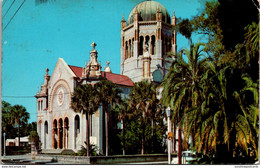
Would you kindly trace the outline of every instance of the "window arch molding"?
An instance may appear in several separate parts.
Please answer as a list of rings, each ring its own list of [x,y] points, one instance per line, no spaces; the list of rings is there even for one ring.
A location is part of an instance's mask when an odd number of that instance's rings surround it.
[[[71,91],[69,86],[67,82],[68,81],[66,81],[63,79],[59,79],[54,85],[52,90],[50,94],[50,107],[49,105],[50,109],[50,112],[53,112],[53,105],[55,94],[60,87],[64,87],[67,91],[69,96],[69,107],[71,107],[71,98],[72,94],[71,96]]]

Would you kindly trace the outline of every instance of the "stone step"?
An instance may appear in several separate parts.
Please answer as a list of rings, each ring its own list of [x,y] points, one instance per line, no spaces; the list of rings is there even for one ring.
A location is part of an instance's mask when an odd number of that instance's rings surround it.
[[[55,154],[59,154],[65,149],[42,149],[41,152],[42,153]]]
[[[75,152],[71,149],[42,149],[41,153],[46,154],[74,154]]]

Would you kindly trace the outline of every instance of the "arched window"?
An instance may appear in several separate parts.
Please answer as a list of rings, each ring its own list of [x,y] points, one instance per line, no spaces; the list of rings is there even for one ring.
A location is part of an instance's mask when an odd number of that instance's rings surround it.
[[[143,46],[144,42],[144,37],[142,36],[140,36],[139,47],[140,51],[139,49],[139,55],[143,55],[143,50],[144,44]]]
[[[126,40],[125,45],[125,59],[129,58],[128,57],[128,42]]]
[[[47,142],[48,128],[48,123],[49,122],[45,121],[44,126],[44,149],[48,148],[47,147]]]
[[[155,53],[155,36],[153,34],[151,41],[151,55],[154,55]]]
[[[44,128],[44,133],[47,134],[48,134],[48,123],[49,122],[45,121]]]
[[[76,115],[75,118],[75,127],[76,133],[81,133],[80,132],[80,119],[78,115]],[[76,134],[76,135],[77,135],[78,134]]]
[[[147,36],[145,38],[145,44],[149,46],[150,44],[150,38],[151,37]]]
[[[76,115],[74,121],[74,147],[76,150],[79,146],[78,147],[79,143],[78,145],[79,138],[80,134],[79,136],[80,132],[80,119],[78,115]]]
[[[134,47],[134,38],[132,38],[132,44],[131,57],[133,57],[134,53],[133,55]]]
[[[131,53],[132,49],[132,43],[130,39],[129,42],[129,47],[128,54],[129,58],[133,56],[131,54],[132,52]]]

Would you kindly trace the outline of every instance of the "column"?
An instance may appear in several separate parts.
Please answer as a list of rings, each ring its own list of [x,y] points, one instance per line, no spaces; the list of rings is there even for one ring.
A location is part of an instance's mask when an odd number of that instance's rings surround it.
[[[149,36],[149,41],[150,39],[149,44],[149,52],[151,56],[152,54],[152,36]]]
[[[60,135],[61,129],[59,125],[58,132],[58,145],[57,143],[59,150],[60,148],[61,143],[60,140],[61,140]]]

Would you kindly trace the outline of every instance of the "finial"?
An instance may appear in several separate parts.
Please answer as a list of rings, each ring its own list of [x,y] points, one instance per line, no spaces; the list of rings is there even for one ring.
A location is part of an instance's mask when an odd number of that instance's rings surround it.
[[[111,73],[112,72],[109,66],[110,62],[108,60],[106,63],[107,65],[104,70],[106,72],[110,72]]]
[[[98,45],[94,42],[90,45],[94,48],[91,50],[95,50],[95,47]]]
[[[39,94],[39,84],[37,87],[37,94]]]
[[[121,21],[124,22],[125,22],[125,20],[124,13]]]
[[[49,70],[47,67],[45,71],[46,71],[46,74],[48,74]]]
[[[175,10],[173,10],[173,17],[175,17]]]
[[[160,8],[158,8],[157,11],[158,13],[161,12]]]

